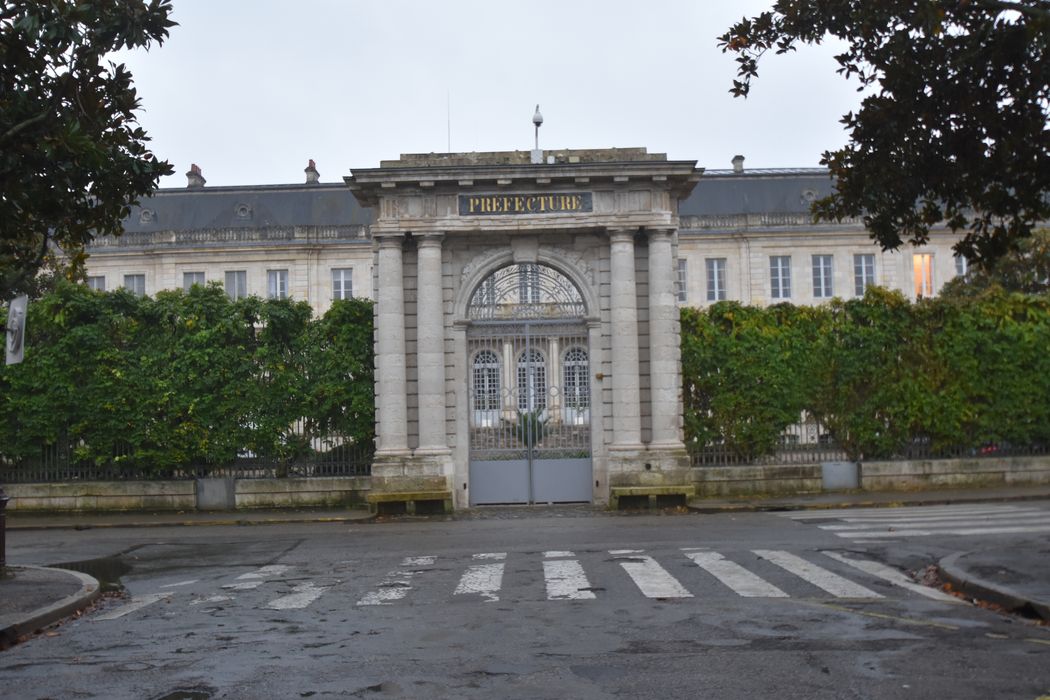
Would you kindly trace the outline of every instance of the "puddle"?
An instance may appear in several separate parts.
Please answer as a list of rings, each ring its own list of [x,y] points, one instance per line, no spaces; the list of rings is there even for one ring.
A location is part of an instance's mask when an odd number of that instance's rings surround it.
[[[120,578],[131,571],[132,567],[127,564],[119,555],[109,557],[54,564],[50,566],[57,568],[77,571],[92,576],[99,580],[101,592],[119,591],[124,589]],[[185,696],[188,698],[197,696]]]
[[[156,697],[154,700],[208,700],[213,697],[214,691],[210,689],[202,688],[185,688],[172,691]]]

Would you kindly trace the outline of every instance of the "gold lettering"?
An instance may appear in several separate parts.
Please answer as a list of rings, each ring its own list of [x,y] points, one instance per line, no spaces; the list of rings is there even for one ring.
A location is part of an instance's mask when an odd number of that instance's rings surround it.
[[[520,196],[516,196],[514,199],[514,211],[519,212],[524,211],[524,198]]]
[[[526,211],[530,212],[530,213],[535,211],[536,197],[534,196],[530,196],[525,199],[525,205]]]
[[[577,211],[581,209],[582,205],[582,198],[578,195],[573,195],[571,198],[571,210]]]
[[[474,213],[480,206],[481,201],[479,197],[468,197],[469,209],[469,213]]]
[[[559,198],[559,207],[558,207],[560,211],[565,211],[569,208],[568,205],[569,197],[565,195],[560,195]]]
[[[481,211],[484,213],[489,213],[493,211],[492,206],[492,198],[488,197],[482,197],[482,207]]]

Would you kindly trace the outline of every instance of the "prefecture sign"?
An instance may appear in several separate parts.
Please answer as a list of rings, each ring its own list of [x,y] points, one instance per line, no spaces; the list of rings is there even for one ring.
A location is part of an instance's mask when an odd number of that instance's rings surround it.
[[[481,194],[459,195],[459,215],[464,216],[489,215],[521,215],[589,212],[593,211],[592,192],[560,192],[558,193],[512,194]]]

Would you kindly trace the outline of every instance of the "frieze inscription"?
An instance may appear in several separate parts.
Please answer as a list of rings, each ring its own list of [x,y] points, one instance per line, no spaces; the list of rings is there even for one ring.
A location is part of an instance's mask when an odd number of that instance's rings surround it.
[[[481,194],[459,195],[459,212],[460,216],[495,215],[528,215],[589,212],[593,211],[593,200],[591,192],[562,192],[558,193],[514,194]]]

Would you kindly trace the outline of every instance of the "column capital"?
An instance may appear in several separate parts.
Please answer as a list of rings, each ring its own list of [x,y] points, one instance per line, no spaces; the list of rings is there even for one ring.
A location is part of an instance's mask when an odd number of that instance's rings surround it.
[[[414,232],[414,236],[417,242],[417,247],[440,247],[445,236],[444,232],[435,231]]]
[[[635,236],[638,230],[637,227],[608,227],[606,230],[609,236],[611,242],[633,242]]]
[[[657,239],[670,238],[674,235],[677,229],[672,227],[646,227],[646,230],[651,240]]]
[[[388,233],[376,234],[372,237],[377,241],[380,248],[401,248],[404,238],[404,233],[400,232],[395,233]]]

